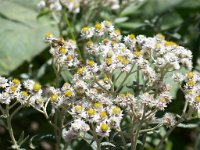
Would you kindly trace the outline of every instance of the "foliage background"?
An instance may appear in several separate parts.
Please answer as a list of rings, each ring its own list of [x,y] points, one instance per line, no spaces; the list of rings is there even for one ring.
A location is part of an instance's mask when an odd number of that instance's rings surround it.
[[[43,41],[43,37],[45,32],[49,31],[57,35],[59,34],[58,28],[55,21],[52,20],[46,12],[42,12],[38,17],[39,11],[36,6],[38,1],[36,0],[0,0],[0,75],[25,79],[30,78],[40,81],[43,84],[48,85],[52,84],[55,77],[53,70],[49,61],[51,57],[48,51],[48,48]],[[94,23],[99,22],[105,19],[114,21],[115,25],[123,31],[123,34],[133,33],[137,35],[142,34],[149,36],[153,36],[157,33],[161,33],[165,35],[168,40],[174,41],[181,45],[185,46],[193,52],[193,60],[194,68],[200,71],[199,62],[198,60],[200,55],[200,0],[144,0],[140,3],[130,5],[118,11],[110,11],[108,7],[101,11],[97,9],[99,21],[94,17],[89,20],[89,22]],[[50,143],[53,138],[51,135],[53,133],[52,129],[47,123],[42,115],[31,109],[24,109],[14,118],[13,123],[15,133],[18,138],[23,130],[25,135],[36,136],[32,138],[31,142],[26,142],[26,148],[33,144],[37,145],[36,149],[53,149]],[[169,136],[169,141],[166,147],[166,150],[200,150],[200,131],[198,128],[194,129],[188,129],[178,128]],[[8,149],[9,141],[9,136],[3,125],[3,116],[0,119],[0,150]],[[184,98],[182,93],[178,90],[176,93],[176,98],[170,106],[169,109],[172,111],[177,112],[182,105]],[[90,149],[84,141],[73,141],[71,145],[72,149]],[[83,21],[82,16],[91,15],[91,11],[87,13],[81,10],[81,14],[77,16],[76,28],[83,26]],[[155,137],[149,140],[152,142],[145,149],[152,150],[159,137]],[[198,124],[200,123],[197,120],[193,121]],[[43,136],[47,134],[49,136]]]

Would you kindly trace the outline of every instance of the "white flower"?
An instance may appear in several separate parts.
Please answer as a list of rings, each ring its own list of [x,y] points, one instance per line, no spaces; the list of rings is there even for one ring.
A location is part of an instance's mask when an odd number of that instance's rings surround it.
[[[142,103],[151,108],[155,107],[155,100],[152,95],[149,94],[149,93],[145,93],[139,96],[139,97],[142,101]]]
[[[50,9],[53,10],[59,11],[63,8],[62,7],[59,1],[56,1],[50,4]]]
[[[1,76],[0,77],[0,87],[4,88],[8,86],[9,84],[8,85],[8,80],[5,78]]]
[[[45,7],[46,5],[45,1],[43,0],[41,0],[37,5],[38,8],[41,9]]]
[[[183,81],[184,80],[184,76],[180,73],[176,72],[178,73],[174,73],[172,76],[172,77],[174,81],[179,83]]]
[[[169,128],[174,126],[176,122],[174,114],[170,113],[167,113],[163,116],[162,120],[163,124],[164,124]]]
[[[81,32],[81,36],[86,39],[88,39],[92,37],[93,37],[94,33],[94,28],[92,27],[93,28],[85,27],[83,28],[82,28]]]
[[[106,123],[102,123],[96,127],[96,130],[97,134],[101,135],[102,136],[109,136],[110,130],[111,132],[109,125]]]
[[[9,104],[11,102],[11,98],[9,94],[6,92],[2,93],[0,93],[0,102],[4,104]]]
[[[108,119],[108,123],[110,127],[110,128],[119,129],[120,129],[120,123],[122,119],[122,117],[113,116]]]

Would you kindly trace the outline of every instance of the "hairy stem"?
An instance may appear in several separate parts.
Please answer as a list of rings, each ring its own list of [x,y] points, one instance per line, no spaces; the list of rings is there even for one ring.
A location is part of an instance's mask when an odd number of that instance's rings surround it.
[[[12,141],[13,145],[15,145],[17,150],[21,149],[20,148],[20,147],[17,143],[16,139],[15,139],[13,131],[11,122],[12,118],[12,117],[9,112],[9,105],[6,105],[6,113],[7,119],[6,117],[7,124],[7,128]]]
[[[97,134],[95,130],[95,127],[92,122],[91,127],[92,125],[92,131],[94,139],[96,142],[97,146],[97,150],[101,150],[100,140],[98,138]]]

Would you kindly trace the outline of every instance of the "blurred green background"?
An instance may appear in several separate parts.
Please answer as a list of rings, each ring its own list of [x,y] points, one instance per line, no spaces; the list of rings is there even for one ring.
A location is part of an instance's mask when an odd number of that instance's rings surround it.
[[[43,84],[48,85],[52,84],[55,76],[49,60],[50,60],[51,56],[48,51],[49,50],[47,46],[43,41],[44,34],[49,31],[59,36],[58,27],[55,21],[47,14],[41,14],[37,7],[38,0],[0,0],[0,75],[8,77],[14,77],[22,79],[32,78],[39,81]],[[113,21],[117,28],[121,29],[123,34],[135,33],[136,35],[141,34],[152,36],[158,33],[164,34],[168,40],[172,40],[189,49],[193,52],[193,67],[200,71],[199,63],[200,49],[200,0],[144,0],[138,4],[133,3],[118,11],[110,11],[109,8],[99,11],[98,16],[99,19],[93,18],[88,21],[92,24],[99,22],[105,19]],[[53,149],[51,140],[54,140],[51,134],[53,133],[52,129],[47,123],[42,115],[31,109],[24,109],[13,119],[14,130],[18,138],[22,131],[24,131],[25,135],[35,136],[32,140],[33,144],[36,144],[36,149]],[[166,150],[200,150],[200,131],[198,128],[192,129],[177,128],[169,137],[169,141],[166,147]],[[7,132],[4,127],[3,116],[0,117],[0,150],[8,149],[9,141],[9,137]],[[168,110],[174,112],[178,112],[182,106],[184,99],[183,95],[178,89],[174,102],[170,106]],[[90,149],[82,140],[77,147],[77,141],[72,141],[72,149]],[[83,21],[84,13],[80,13],[77,17],[76,26],[83,26]],[[153,150],[156,143],[156,139],[160,137],[155,136],[147,147],[148,150]],[[27,149],[32,144],[27,142],[26,145]],[[198,120],[194,120],[192,121],[199,124]],[[38,17],[39,13],[43,17]],[[84,144],[84,148],[80,147]],[[50,136],[43,136],[47,134]]]

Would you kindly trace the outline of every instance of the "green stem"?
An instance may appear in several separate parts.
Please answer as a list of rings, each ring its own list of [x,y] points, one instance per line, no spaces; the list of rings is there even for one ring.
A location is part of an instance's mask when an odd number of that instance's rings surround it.
[[[72,29],[74,29],[71,24],[68,18],[68,16],[66,12],[64,11],[63,10],[63,15],[67,25],[70,31],[70,33],[72,37],[73,40],[76,41],[76,37],[74,33],[74,30]]]
[[[144,150],[144,146],[146,141],[147,134],[146,132],[143,136],[143,138],[142,143],[143,143],[141,147],[140,146],[140,150]]]
[[[126,143],[125,136],[124,138],[123,132],[120,132],[120,133],[124,147],[125,150],[128,150]]]
[[[180,118],[173,127],[170,128],[170,130],[168,130],[164,137],[163,136],[159,143],[155,149],[156,150],[160,150],[161,149],[163,144],[165,140],[171,133],[181,122],[185,121],[186,110],[187,110],[188,105],[188,101],[186,101],[184,106],[182,114]]]
[[[159,143],[155,149],[156,150],[160,150],[162,147],[163,143],[165,140],[177,126],[178,124],[184,121],[183,117],[182,119],[181,117],[180,120],[171,128],[169,129],[171,130],[168,130],[164,137],[161,139]]]
[[[9,113],[9,105],[6,105],[6,111],[7,121],[7,125],[8,127],[7,128],[12,141],[13,145],[15,145],[17,150],[20,150],[20,147],[17,143],[16,139],[15,139],[13,131],[11,122],[12,118],[12,117]]]
[[[94,139],[96,142],[97,146],[97,150],[101,150],[101,146],[100,141],[98,138],[97,134],[95,130],[96,129],[94,125],[93,126],[93,122],[91,125],[92,127],[92,131]]]
[[[152,131],[161,127],[162,125],[163,124],[159,124],[155,126],[155,127],[147,129],[142,130],[141,129],[139,133],[143,133]]]
[[[120,84],[118,88],[116,89],[115,93],[118,93],[119,91],[120,90],[127,79],[132,73],[132,69],[134,68],[134,65],[133,65],[129,72],[128,72],[123,80]]]
[[[143,113],[141,119],[140,121],[139,119],[139,124],[135,134],[133,133],[131,137],[132,137],[131,144],[131,150],[135,150],[137,145],[137,141],[140,133],[140,130],[144,121],[145,117],[146,107],[145,105],[143,109]]]

